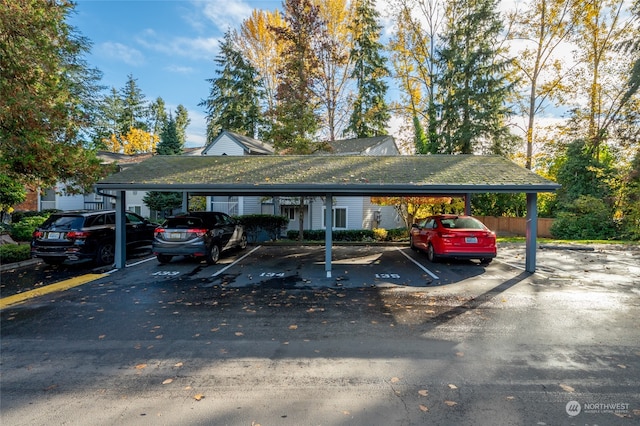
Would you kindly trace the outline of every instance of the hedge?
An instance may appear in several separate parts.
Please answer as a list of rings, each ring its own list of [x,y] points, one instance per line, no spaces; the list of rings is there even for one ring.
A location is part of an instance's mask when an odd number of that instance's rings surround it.
[[[30,245],[26,244],[2,244],[0,247],[0,263],[4,264],[18,262],[30,259],[31,257],[31,252]]]
[[[271,240],[276,240],[280,235],[281,229],[287,226],[289,222],[288,218],[284,216],[261,214],[254,214],[250,215],[245,215],[237,217],[237,220],[242,224],[250,242],[256,242],[261,231],[265,231]]]
[[[30,241],[32,237],[33,232],[41,225],[46,221],[48,217],[42,216],[31,216],[29,217],[25,217],[17,223],[13,223],[11,227],[10,234],[12,238],[16,241]]]

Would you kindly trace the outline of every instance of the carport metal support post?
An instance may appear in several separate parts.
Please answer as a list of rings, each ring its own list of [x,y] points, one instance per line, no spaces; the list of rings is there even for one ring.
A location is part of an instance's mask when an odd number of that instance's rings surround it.
[[[526,242],[525,265],[525,269],[527,272],[534,273],[536,269],[536,256],[537,234],[537,193],[527,193],[526,196],[527,211],[526,222]]]
[[[189,194],[187,191],[183,191],[182,196],[182,211],[184,212],[188,212],[188,198]]]
[[[465,196],[465,215],[471,216],[471,200],[472,194],[470,193],[466,193]]]
[[[117,269],[121,269],[125,267],[126,259],[126,209],[125,210],[126,202],[126,191],[118,191],[116,195],[116,215],[115,231],[116,235],[115,242],[115,266]]]
[[[331,263],[332,255],[332,229],[333,225],[332,221],[333,217],[332,212],[333,201],[332,200],[332,194],[326,194],[325,207],[325,269],[327,278],[331,278],[332,274],[332,267]]]

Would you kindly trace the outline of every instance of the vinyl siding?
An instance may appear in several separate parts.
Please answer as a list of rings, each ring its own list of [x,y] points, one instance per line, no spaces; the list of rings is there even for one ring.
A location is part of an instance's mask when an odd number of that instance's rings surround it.
[[[228,155],[231,156],[240,156],[245,154],[244,148],[231,138],[227,135],[222,135],[210,149],[203,155],[210,156]]]

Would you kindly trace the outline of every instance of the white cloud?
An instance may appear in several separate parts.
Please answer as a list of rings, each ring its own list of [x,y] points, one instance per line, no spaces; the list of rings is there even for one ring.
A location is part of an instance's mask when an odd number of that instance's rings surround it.
[[[186,141],[186,147],[201,147],[206,145],[206,130],[207,126],[206,121],[206,116],[198,111],[193,111],[189,111],[190,124],[187,128]]]
[[[254,9],[242,0],[226,0],[228,1],[201,2],[197,4],[202,5],[202,12],[207,19],[215,24],[223,33],[229,28],[238,28],[244,19],[248,18],[253,10]]]
[[[219,42],[219,38],[215,37],[201,37],[193,38],[183,37],[167,38],[160,35],[150,29],[146,29],[141,35],[136,38],[136,42],[145,48],[161,53],[172,56],[188,57],[194,59],[213,59],[218,50]]]
[[[96,53],[107,58],[121,61],[129,65],[135,66],[139,66],[145,63],[144,55],[138,50],[120,43],[114,42],[105,42],[97,46]]]
[[[194,72],[194,69],[191,67],[173,64],[166,67],[165,66],[165,70],[166,70],[173,73],[182,74],[190,74]]]

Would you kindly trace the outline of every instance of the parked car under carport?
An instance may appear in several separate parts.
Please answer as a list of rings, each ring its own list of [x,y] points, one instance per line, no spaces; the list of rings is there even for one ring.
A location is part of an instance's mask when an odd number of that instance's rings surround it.
[[[554,192],[561,186],[500,156],[452,155],[375,156],[371,155],[262,155],[255,156],[155,156],[103,179],[95,185],[98,190],[116,191],[116,208],[123,209],[127,190],[159,191],[178,191],[200,195],[255,195],[272,197],[283,196],[309,196],[320,197],[325,201],[326,245],[325,266],[327,277],[331,276],[332,219],[333,196],[461,196],[465,198],[465,213],[470,215],[470,199],[473,193],[525,193],[527,205],[527,240],[525,254],[526,272],[536,272],[537,194],[543,192]],[[124,257],[120,249],[120,258],[116,260],[116,267],[124,267]]]

